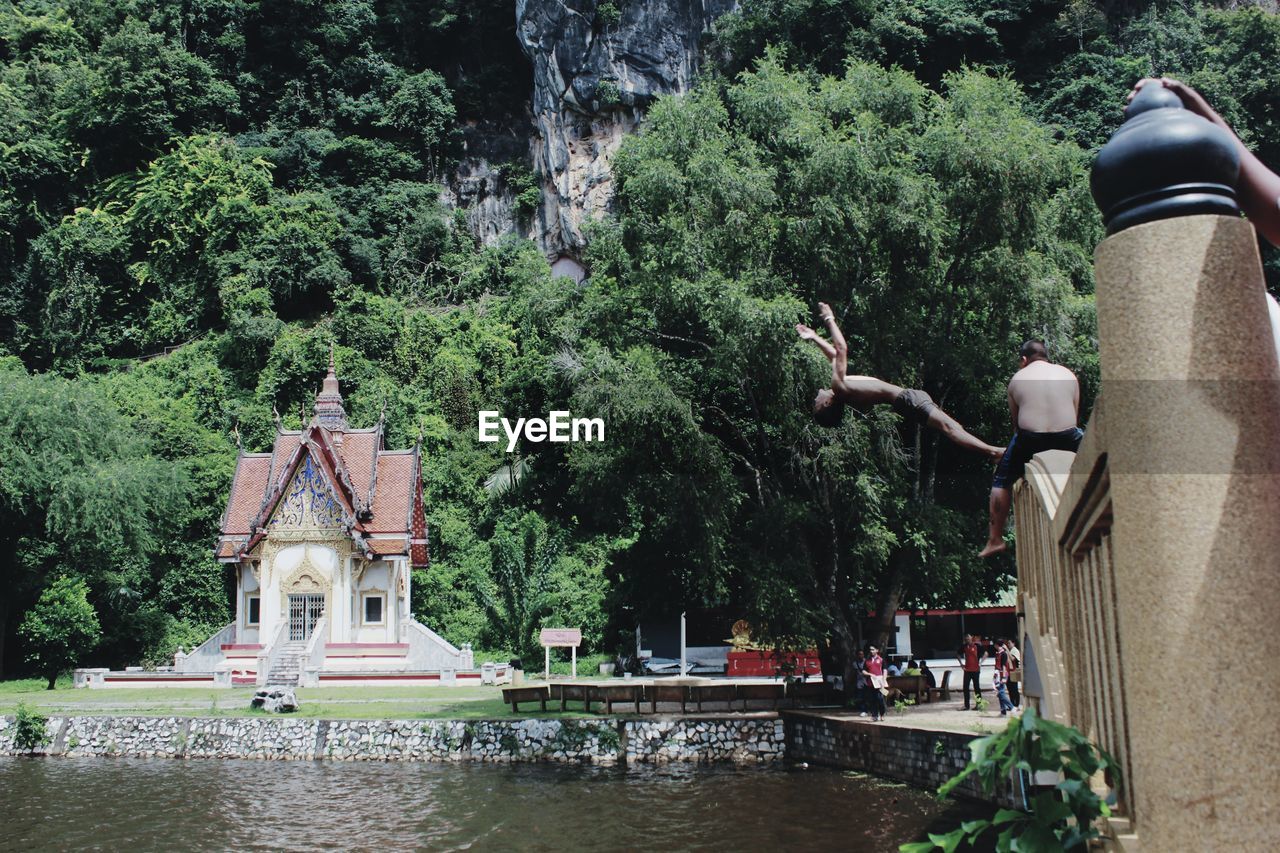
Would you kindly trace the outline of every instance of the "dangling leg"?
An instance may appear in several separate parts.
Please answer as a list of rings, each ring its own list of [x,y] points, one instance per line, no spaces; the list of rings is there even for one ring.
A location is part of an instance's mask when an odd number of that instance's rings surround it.
[[[1004,531],[1011,505],[1011,491],[1007,488],[993,487],[990,494],[989,511],[989,532],[987,544],[980,552],[979,556],[985,558],[1007,550],[1007,544],[1004,539]]]
[[[964,429],[962,425],[940,408],[936,406],[929,413],[928,426],[937,431],[961,448],[984,455],[993,462],[998,461],[1004,453],[1004,448],[997,447],[983,442]]]

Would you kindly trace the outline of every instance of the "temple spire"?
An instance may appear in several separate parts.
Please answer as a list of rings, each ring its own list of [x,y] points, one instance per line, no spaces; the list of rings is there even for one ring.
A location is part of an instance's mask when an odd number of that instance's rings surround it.
[[[334,355],[334,347],[331,342],[327,374],[323,381],[320,393],[316,396],[313,408],[314,414],[312,422],[335,432],[344,432],[349,428],[336,374]]]

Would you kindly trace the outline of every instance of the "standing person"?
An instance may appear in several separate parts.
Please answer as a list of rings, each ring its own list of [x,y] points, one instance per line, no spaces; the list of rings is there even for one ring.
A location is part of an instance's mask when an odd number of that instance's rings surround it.
[[[887,678],[884,674],[883,661],[876,646],[870,646],[868,655],[863,664],[863,668],[868,684],[867,692],[873,721],[882,720],[886,713],[886,705],[883,690],[887,688]]]
[[[1008,549],[1003,537],[1010,507],[1012,486],[1023,476],[1025,464],[1037,453],[1052,449],[1077,451],[1084,432],[1078,428],[1079,384],[1075,374],[1067,368],[1049,361],[1044,342],[1028,339],[1019,351],[1019,368],[1008,384],[1007,399],[1015,432],[996,468],[989,500],[989,537],[979,556],[985,558]]]
[[[986,657],[985,650],[976,642],[976,638],[972,635],[966,635],[964,643],[957,652],[957,659],[963,670],[963,691],[964,703],[963,710],[970,710],[970,683],[979,699],[982,694],[980,687],[979,679],[981,664]]]
[[[1009,660],[1008,688],[1011,702],[1016,707],[1020,706],[1020,684],[1022,676],[1020,652],[1012,639],[1005,639],[1005,647]]]
[[[858,649],[855,655],[854,668],[854,695],[856,705],[860,711],[860,716],[867,716],[870,707],[867,702],[866,686],[867,684],[866,677],[863,671],[866,657],[864,650]]]
[[[997,640],[996,645],[994,680],[994,687],[999,704],[1001,716],[1005,716],[1014,709],[1007,690],[1009,670],[1009,658],[1003,640]]]
[[[881,403],[890,404],[904,419],[913,420],[937,431],[960,447],[983,455],[994,461],[1000,459],[1003,449],[983,442],[968,432],[953,418],[941,409],[924,390],[905,389],[871,376],[847,375],[847,344],[829,305],[819,302],[819,312],[831,338],[830,344],[809,327],[798,323],[795,328],[801,339],[811,341],[831,363],[833,373],[831,387],[819,390],[813,404],[813,416],[820,425],[833,428],[840,426],[845,406],[866,407]]]

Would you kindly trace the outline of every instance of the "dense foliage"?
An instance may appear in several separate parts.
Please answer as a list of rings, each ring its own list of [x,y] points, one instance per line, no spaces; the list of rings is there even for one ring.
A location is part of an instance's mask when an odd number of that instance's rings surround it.
[[[351,423],[367,427],[385,408],[390,445],[424,444],[433,565],[414,576],[414,612],[453,641],[528,654],[539,624],[581,625],[590,651],[616,650],[638,621],[711,604],[745,616],[777,640],[827,641],[841,658],[867,610],[981,600],[1008,582],[1009,564],[977,562],[988,469],[881,410],[856,417],[842,431],[819,431],[805,413],[825,368],[791,331],[822,299],[836,306],[851,340],[853,368],[928,390],[947,410],[992,442],[1007,437],[1003,392],[1016,342],[1036,333],[1095,390],[1090,254],[1100,231],[1084,182],[1089,153],[1114,127],[1124,91],[1143,73],[1177,73],[1203,89],[1267,159],[1280,159],[1275,110],[1280,24],[1258,9],[1052,0],[991,6],[957,0],[749,0],[718,26],[704,80],[686,97],[660,100],[616,160],[616,211],[592,231],[584,285],[553,278],[534,244],[514,239],[480,247],[460,214],[440,205],[440,186],[468,137],[490,126],[524,127],[531,72],[515,40],[513,5],[495,0],[94,0],[22,0],[0,4],[0,577],[0,644],[58,575],[83,579],[104,633],[92,662],[160,660],[229,620],[227,578],[209,556],[236,457],[235,426],[247,450],[270,446],[275,409],[295,429],[318,386],[333,341]],[[561,407],[607,420],[603,445],[527,445],[511,456],[474,440],[478,408],[529,416]],[[522,216],[537,207],[538,184],[525,162],[502,166]],[[23,659],[11,641],[0,665]]]

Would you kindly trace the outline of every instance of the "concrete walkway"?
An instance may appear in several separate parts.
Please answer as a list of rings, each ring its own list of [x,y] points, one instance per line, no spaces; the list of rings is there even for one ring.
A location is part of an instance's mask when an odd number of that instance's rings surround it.
[[[906,707],[900,712],[890,706],[884,720],[873,723],[869,716],[863,717],[856,711],[815,709],[824,716],[836,719],[861,719],[869,725],[903,727],[944,731],[971,733],[977,736],[990,734],[1003,729],[1009,722],[1010,716],[1001,717],[994,694],[984,690],[984,698],[988,698],[989,704],[985,711],[963,710],[963,700],[955,697],[954,692],[952,701],[927,703],[917,706]],[[1014,716],[1021,714],[1021,707],[1013,711]]]

